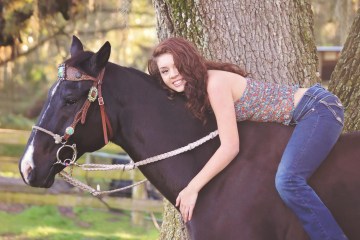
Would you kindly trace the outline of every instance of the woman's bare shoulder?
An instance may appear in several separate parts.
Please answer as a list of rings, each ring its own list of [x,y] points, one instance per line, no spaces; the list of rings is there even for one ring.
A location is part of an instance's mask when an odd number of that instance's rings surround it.
[[[217,94],[216,93],[222,90],[228,91],[232,91],[231,92],[234,98],[237,98],[242,95],[243,92],[246,85],[246,79],[242,76],[238,74],[230,72],[218,70],[208,70],[208,84],[207,89],[210,94],[213,93]]]
[[[208,70],[208,84],[207,82],[208,91],[217,91],[224,88],[228,87],[229,83],[230,84],[228,72],[219,70]]]
[[[229,79],[230,80],[237,80],[244,79],[244,77],[236,73],[220,70],[208,70],[208,78],[212,80],[214,79],[225,80]]]

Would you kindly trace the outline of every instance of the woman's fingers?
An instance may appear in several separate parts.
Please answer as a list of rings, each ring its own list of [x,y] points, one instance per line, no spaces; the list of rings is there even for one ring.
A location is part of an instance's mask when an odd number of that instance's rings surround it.
[[[187,218],[188,220],[189,209],[186,207],[184,207],[182,213],[183,220],[186,222],[188,221]]]
[[[176,200],[176,202],[175,206],[178,207],[180,203],[180,196],[178,196]]]
[[[190,205],[188,219],[188,221],[190,221],[192,217],[194,208],[194,205]]]
[[[182,205],[180,206],[180,210],[183,220],[186,222],[190,221],[192,217],[194,208],[194,205],[190,205],[189,207]]]
[[[192,196],[188,194],[187,196],[184,191],[184,190],[181,192],[180,192],[176,199],[175,207],[179,207],[179,208],[181,215],[184,221],[187,222],[191,220],[193,214],[194,206],[195,208],[195,203],[197,195],[196,194],[194,202],[191,198]]]

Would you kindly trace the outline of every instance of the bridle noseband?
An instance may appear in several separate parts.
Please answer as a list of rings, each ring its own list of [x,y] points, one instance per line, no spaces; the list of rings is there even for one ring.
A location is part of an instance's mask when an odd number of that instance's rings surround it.
[[[68,145],[66,144],[70,136],[74,134],[76,125],[80,122],[83,124],[85,123],[87,112],[90,104],[98,99],[100,109],[102,124],[104,139],[105,144],[109,143],[108,132],[111,139],[113,134],[109,119],[105,111],[104,102],[102,95],[102,84],[105,68],[102,69],[99,74],[96,78],[89,75],[81,71],[74,67],[66,65],[65,63],[59,65],[58,70],[58,81],[79,81],[88,80],[93,81],[93,84],[89,91],[87,99],[81,108],[77,113],[71,125],[65,129],[65,132],[63,136],[61,136],[39,126],[33,126],[33,129],[39,130],[53,137],[55,141],[55,144],[63,144],[58,150],[56,156],[57,160],[53,165],[60,164],[66,166],[73,164],[76,160],[77,154],[76,144]],[[67,159],[61,160],[60,154],[63,149],[71,149],[73,153],[71,159]]]

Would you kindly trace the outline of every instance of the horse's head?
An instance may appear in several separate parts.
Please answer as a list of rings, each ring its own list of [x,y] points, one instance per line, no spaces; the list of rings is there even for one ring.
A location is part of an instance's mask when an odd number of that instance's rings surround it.
[[[58,67],[58,79],[51,88],[48,93],[48,97],[40,116],[37,124],[34,126],[26,147],[25,152],[19,163],[20,171],[24,181],[28,184],[35,187],[50,187],[54,181],[55,175],[70,163],[75,161],[85,152],[94,151],[102,147],[108,140],[107,133],[111,133],[109,121],[104,108],[101,89],[105,68],[109,58],[111,48],[108,42],[103,45],[98,52],[94,53],[83,50],[83,46],[78,38],[74,37],[70,49],[71,57]]]

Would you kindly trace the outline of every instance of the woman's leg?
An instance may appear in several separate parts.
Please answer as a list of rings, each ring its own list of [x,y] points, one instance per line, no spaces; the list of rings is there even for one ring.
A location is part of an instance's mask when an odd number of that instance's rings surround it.
[[[298,122],[283,154],[276,176],[276,187],[281,197],[286,204],[297,216],[301,221],[305,230],[312,240],[341,239],[347,239],[340,227],[339,227],[331,213],[307,182],[309,178],[315,171],[326,157],[336,142],[342,130],[342,123],[339,121],[339,117],[343,118],[343,110],[336,108],[335,112],[330,110],[327,105],[320,103],[315,103],[313,108]]]

